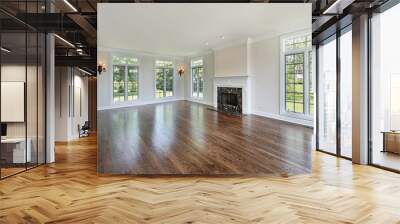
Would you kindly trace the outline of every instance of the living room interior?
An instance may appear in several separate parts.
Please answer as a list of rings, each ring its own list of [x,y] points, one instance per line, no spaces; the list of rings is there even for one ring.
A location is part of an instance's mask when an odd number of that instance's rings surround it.
[[[99,111],[98,138],[99,172],[118,173],[133,169],[132,174],[200,174],[248,174],[279,173],[290,164],[294,164],[293,170],[310,170],[310,155],[314,105],[312,96],[314,87],[312,67],[304,67],[312,64],[311,25],[311,5],[301,4],[283,5],[227,4],[176,4],[162,5],[98,4],[98,62],[109,68],[98,76],[98,107]],[[280,105],[280,82],[285,83],[280,78],[280,58],[285,54],[281,49],[298,53],[287,59],[287,85],[292,85],[286,91],[286,105]],[[256,133],[256,127],[261,136],[271,134],[268,129],[275,129],[278,136],[288,142],[279,141],[283,146],[263,142],[257,137],[252,140],[256,145],[245,145],[244,139],[252,137],[250,133]],[[308,128],[267,120],[261,120],[261,116],[302,124]],[[169,166],[149,170],[152,157],[160,158],[155,162]],[[276,168],[260,167],[270,162],[271,155],[277,160]],[[277,152],[260,152],[259,148],[268,146]],[[121,151],[132,144],[132,155]],[[132,118],[122,127],[118,121],[123,121],[128,117]],[[185,20],[174,16],[176,11],[180,11]],[[293,132],[293,136],[286,139],[283,132]],[[223,122],[238,123],[237,127],[231,127]],[[164,33],[177,27],[182,27],[176,32]],[[235,136],[224,133],[229,127]],[[275,19],[281,21],[279,28],[273,23]],[[113,133],[132,133],[127,136]],[[230,139],[235,137],[239,140],[234,143]],[[261,126],[262,121],[271,125]],[[133,27],[130,33],[125,27]],[[121,21],[117,27],[114,20]],[[185,24],[195,24],[196,30],[191,26]],[[248,149],[248,153],[244,155],[243,149]],[[254,169],[241,170],[247,166]],[[142,21],[146,21],[146,26],[141,26]],[[253,157],[259,158],[256,165]],[[153,104],[144,108],[140,105]],[[284,12],[294,16],[287,17]],[[298,115],[292,111],[301,111]],[[303,87],[310,90],[303,92]],[[181,158],[170,164],[177,157]],[[203,158],[202,163],[197,158]]]
[[[257,1],[188,3],[160,0],[61,0],[6,0],[0,2],[0,98],[1,102],[0,191],[0,223],[315,223],[398,223],[400,203],[396,198],[400,197],[399,104],[397,98],[400,88],[396,55],[400,49],[397,23],[400,19],[400,5],[397,0],[329,0]]]

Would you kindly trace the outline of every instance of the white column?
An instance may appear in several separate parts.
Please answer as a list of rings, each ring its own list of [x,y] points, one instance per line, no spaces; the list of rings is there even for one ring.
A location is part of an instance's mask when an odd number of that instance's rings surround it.
[[[352,36],[352,64],[353,62],[352,69],[353,76],[352,83],[352,92],[353,96],[352,103],[352,159],[354,163],[363,164],[368,164],[368,38],[368,15],[363,15],[353,20],[352,29],[353,33]]]
[[[46,97],[47,97],[46,101],[47,105],[46,110],[46,141],[47,145],[46,152],[46,162],[51,163],[55,161],[55,147],[54,143],[55,125],[55,49],[54,34],[47,34],[47,50],[46,54],[47,68],[46,87],[47,85],[46,93]]]

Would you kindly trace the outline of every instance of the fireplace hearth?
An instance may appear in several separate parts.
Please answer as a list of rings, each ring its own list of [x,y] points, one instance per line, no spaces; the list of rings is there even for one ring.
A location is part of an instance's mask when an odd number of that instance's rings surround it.
[[[242,88],[228,87],[217,87],[217,110],[225,113],[237,115],[241,115],[242,113]]]

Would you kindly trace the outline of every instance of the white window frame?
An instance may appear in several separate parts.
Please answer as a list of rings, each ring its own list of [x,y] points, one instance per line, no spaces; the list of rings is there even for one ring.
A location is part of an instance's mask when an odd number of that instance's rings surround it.
[[[282,35],[280,39],[280,115],[308,121],[313,121],[314,117],[310,112],[309,107],[310,100],[309,95],[309,68],[308,64],[309,60],[309,52],[312,51],[313,73],[313,84],[315,87],[315,74],[314,70],[315,60],[313,47],[308,47],[304,49],[286,50],[285,47],[285,40],[292,39],[303,36],[310,35],[312,34],[308,31],[302,31],[298,32],[284,35]],[[304,99],[304,113],[300,113],[290,112],[286,111],[286,107],[285,105],[286,101],[285,96],[286,85],[285,62],[285,56],[288,54],[295,54],[298,53],[303,53],[304,57],[304,65],[303,70],[304,76],[303,80],[304,86],[303,85]],[[316,93],[314,87],[314,113],[315,115],[315,97]]]
[[[190,60],[190,93],[192,98],[194,98],[203,99],[204,97],[204,76],[205,70],[204,61],[202,57],[198,57],[200,58],[194,58]],[[203,74],[203,95],[202,97],[196,96],[193,95],[193,72],[192,67],[193,69],[192,62],[195,61],[199,61],[197,60],[202,60]],[[197,90],[197,93],[199,93],[199,90]],[[198,85],[197,89],[199,87]]]
[[[140,60],[138,57],[130,55],[112,55],[111,57],[110,64],[112,65],[111,70],[111,98],[112,104],[116,105],[123,104],[131,102],[135,102],[139,100],[140,98]],[[117,101],[119,102],[114,101],[114,65],[119,66],[124,66],[125,68],[124,81],[124,100],[122,101]],[[137,99],[133,100],[128,100],[128,67],[131,66],[137,66],[138,68],[138,80],[137,78],[138,86],[138,94]],[[137,60],[137,65],[119,64],[114,64],[114,57],[122,57],[133,58]]]
[[[176,84],[175,80],[176,76],[175,71],[176,73],[175,64],[176,64],[174,60],[167,59],[163,58],[159,58],[154,60],[154,70],[153,72],[154,76],[153,81],[154,79],[154,87],[153,92],[155,100],[156,99],[162,99],[171,98],[175,97],[175,92]],[[169,96],[157,97],[156,93],[157,89],[156,72],[158,67],[157,66],[157,61],[163,61],[172,62],[173,76],[173,81],[172,96]],[[165,82],[165,78],[164,80],[164,93],[165,91],[166,86]]]

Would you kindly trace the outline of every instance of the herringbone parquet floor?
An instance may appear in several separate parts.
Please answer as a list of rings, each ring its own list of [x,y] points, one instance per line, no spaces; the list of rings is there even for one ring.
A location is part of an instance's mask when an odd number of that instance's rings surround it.
[[[313,152],[313,170],[311,174],[305,174],[288,177],[273,176],[255,177],[211,177],[152,177],[98,176],[96,172],[96,139],[92,137],[79,141],[57,145],[57,163],[40,167],[22,174],[0,181],[0,223],[172,223],[295,223],[400,223],[400,175],[381,170],[373,167],[353,165],[348,161],[317,152]]]

